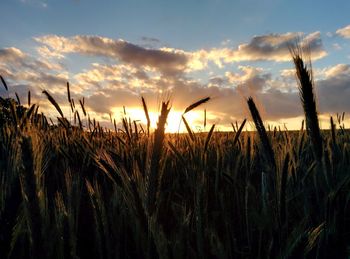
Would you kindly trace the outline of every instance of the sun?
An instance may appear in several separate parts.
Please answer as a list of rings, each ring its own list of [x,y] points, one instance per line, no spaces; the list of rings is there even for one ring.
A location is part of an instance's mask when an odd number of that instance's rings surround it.
[[[184,124],[181,120],[183,113],[182,111],[174,110],[170,110],[167,120],[166,128],[165,130],[167,133],[186,132],[186,129]],[[133,121],[137,121],[145,126],[147,124],[147,120],[143,109],[137,108],[125,108],[126,117],[130,117]],[[184,115],[186,120],[192,129],[192,130],[196,131],[196,130],[199,125],[199,121],[203,120],[203,114],[195,111],[191,111],[191,112]],[[156,129],[159,113],[155,111],[149,111],[150,120],[152,129]],[[124,115],[124,111],[122,107],[116,107],[111,110],[115,118],[120,118]]]

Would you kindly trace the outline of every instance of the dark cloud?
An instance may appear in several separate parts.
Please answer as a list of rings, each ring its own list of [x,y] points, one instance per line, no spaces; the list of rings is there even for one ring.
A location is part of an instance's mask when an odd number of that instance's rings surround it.
[[[228,83],[228,79],[225,77],[220,77],[216,76],[218,77],[213,77],[209,79],[209,86],[222,86],[227,84]]]
[[[50,49],[59,53],[58,55],[64,53],[76,53],[114,58],[120,61],[138,66],[144,66],[156,69],[169,76],[176,75],[184,70],[188,61],[187,56],[183,53],[171,50],[155,49],[148,49],[128,42],[123,40],[115,40],[94,36],[84,36],[82,35],[69,38],[55,36],[54,34],[50,36],[45,36],[40,38],[36,38],[37,41],[43,44]]]
[[[302,108],[299,96],[299,94],[294,92],[282,92],[279,90],[272,88],[263,93],[260,93],[256,96],[258,100],[262,105],[262,109],[265,119],[272,120],[278,120],[282,118],[291,118],[299,116],[303,114]]]
[[[238,66],[238,72],[220,71],[221,75],[213,76],[206,82],[196,80],[190,72],[194,70],[208,69],[206,62],[213,61],[224,69],[223,63],[260,60],[283,61],[290,60],[289,46],[300,36],[296,33],[258,35],[248,43],[239,45],[237,49],[213,49],[208,51],[186,52],[181,50],[148,48],[124,41],[92,36],[59,37],[52,35],[36,39],[42,44],[41,54],[52,52],[48,59],[32,57],[16,48],[0,49],[0,73],[9,77],[11,81],[21,83],[14,86],[11,93],[18,92],[22,98],[26,98],[27,90],[31,90],[34,98],[45,99],[40,92],[44,89],[49,90],[60,104],[67,109],[66,85],[69,75],[50,57],[59,58],[69,53],[75,53],[109,58],[107,64],[94,63],[78,73],[70,75],[72,97],[77,100],[85,96],[87,110],[98,114],[98,116],[112,112],[117,107],[138,108],[142,109],[141,96],[145,97],[150,109],[157,110],[160,100],[171,97],[173,108],[182,111],[190,104],[204,97],[211,97],[210,101],[196,110],[201,112],[204,108],[211,114],[210,123],[224,124],[250,117],[246,101],[247,97],[252,96],[258,105],[264,120],[276,120],[294,118],[303,114],[293,69],[284,69],[280,75],[274,75],[268,70],[252,66]],[[350,65],[341,64],[320,71],[323,78],[315,81],[320,113],[350,112],[350,108],[347,100],[350,95]],[[300,43],[310,48],[314,58],[320,58],[326,54],[323,49],[320,33],[316,32],[305,36]],[[45,101],[40,101],[45,109],[53,108]]]
[[[350,104],[349,100],[350,94],[350,74],[339,74],[316,82],[317,90],[317,96],[319,101],[319,105],[321,112],[328,113],[333,113],[350,112]]]
[[[160,43],[160,40],[155,38],[149,37],[144,36],[144,37],[141,38],[142,41],[152,43]]]
[[[309,49],[313,60],[321,58],[327,54],[323,47],[321,36],[320,32],[315,32],[307,35],[289,32],[284,34],[271,34],[255,36],[247,43],[242,44],[235,48],[216,48],[209,50],[200,50],[192,54],[194,58],[205,67],[203,64],[207,64],[209,60],[222,67],[222,63],[227,63],[245,61],[290,61],[291,57],[289,47],[295,45],[297,42],[302,47]]]
[[[314,59],[319,58],[325,56],[326,53],[323,49],[321,37],[319,32],[315,32],[306,36],[302,39],[300,33],[273,34],[258,36],[253,37],[249,43],[240,45],[237,50],[232,53],[232,57],[238,57],[245,58],[248,60],[267,60],[286,61],[290,61],[290,56],[289,47],[299,42],[303,46],[308,48],[312,54]]]
[[[0,49],[0,61],[4,63],[7,62],[17,62],[25,58],[25,54],[20,50],[16,48],[12,47],[10,48],[8,48]]]

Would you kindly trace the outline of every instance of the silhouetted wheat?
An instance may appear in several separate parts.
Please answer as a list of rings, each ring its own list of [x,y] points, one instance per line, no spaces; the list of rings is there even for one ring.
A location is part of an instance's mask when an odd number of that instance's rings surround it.
[[[81,100],[79,100],[80,105],[82,109],[84,116],[86,116],[86,113],[87,115],[85,108],[84,99],[83,97],[83,101]]]
[[[22,153],[22,158],[23,168],[21,174],[21,180],[23,200],[26,207],[26,211],[29,229],[30,236],[32,241],[32,253],[33,258],[42,258],[46,257],[45,252],[42,246],[43,241],[42,236],[42,227],[43,221],[41,215],[39,201],[37,194],[37,184],[36,177],[34,169],[34,161],[32,143],[31,139],[28,137],[23,137],[21,145]]]
[[[322,160],[323,150],[323,143],[321,135],[320,130],[318,119],[314,89],[314,85],[311,66],[308,66],[304,63],[302,55],[302,51],[300,47],[291,48],[291,53],[295,67],[296,71],[296,75],[298,80],[299,86],[299,92],[303,107],[305,115],[307,132],[312,142],[314,154],[317,160],[320,161]]]
[[[183,114],[185,114],[190,111],[194,109],[202,104],[203,104],[209,101],[210,99],[210,97],[205,97],[207,98],[203,98],[196,102],[188,106],[185,110]]]
[[[204,151],[205,153],[208,149],[210,140],[213,134],[215,126],[215,124],[213,124],[207,136],[206,141],[205,139]]]
[[[331,130],[332,142],[335,147],[336,145],[336,134],[335,130],[336,132],[336,127],[333,121],[333,117],[331,115],[330,117]]]
[[[58,111],[62,118],[64,117],[64,115],[60,107],[53,97],[45,90],[41,93],[45,94],[48,99],[51,103],[56,109]]]
[[[16,91],[15,93],[16,99],[18,104],[21,105],[21,102],[19,97]]]
[[[165,127],[168,115],[170,111],[171,107],[169,107],[169,101],[165,101],[167,102],[162,102],[161,111],[158,120],[156,129],[154,133],[154,140],[151,158],[150,170],[148,174],[147,189],[147,210],[149,215],[153,215],[152,214],[156,205],[156,197],[158,189],[160,177],[160,165],[163,149],[164,141]]]
[[[233,145],[236,145],[237,141],[238,143],[239,137],[240,136],[243,129],[245,125],[246,121],[246,119],[244,119],[242,123],[237,132],[235,130],[235,136],[233,140]],[[232,123],[233,128],[235,128],[233,124]]]
[[[344,126],[344,114],[337,114],[337,122],[342,125],[337,133],[335,122],[331,118],[331,131],[322,131],[324,146],[322,161],[328,181],[318,172],[320,167],[313,140],[306,142],[306,131],[285,131],[278,126],[266,132],[262,119],[252,98],[247,100],[257,132],[243,131],[246,121],[233,123],[233,132],[222,132],[213,124],[208,133],[196,132],[184,117],[187,134],[165,134],[165,128],[170,109],[169,101],[163,101],[156,130],[143,130],[142,125],[126,115],[125,106],[121,130],[113,118],[114,132],[101,126],[100,122],[88,115],[86,130],[81,130],[83,126],[71,96],[71,108],[78,127],[72,127],[63,115],[57,103],[45,94],[60,113],[57,123],[42,113],[38,113],[38,106],[34,104],[25,108],[12,98],[0,98],[0,258],[11,258],[210,258],[349,258],[348,230],[350,226],[350,207],[346,205],[349,199],[350,179],[350,162],[349,131]],[[207,100],[205,98],[188,106],[185,110],[187,114]],[[310,127],[306,123],[307,133],[311,137]],[[146,104],[143,100],[144,111],[147,118]]]
[[[8,87],[6,82],[2,76],[0,74],[0,78],[3,85],[6,90],[7,91],[8,91]]]
[[[252,98],[253,97],[249,97],[247,101],[250,112],[255,125],[257,131],[259,135],[261,143],[263,148],[264,154],[264,156],[272,169],[273,170],[275,169],[276,165],[274,154],[264,126],[261,117],[257,108]]]
[[[71,103],[71,98],[70,89],[70,85],[68,81],[66,85],[67,85],[67,94],[68,102]]]
[[[184,116],[182,116],[182,120],[183,120],[187,131],[189,135],[191,140],[194,141],[195,139],[194,133],[192,132],[191,128],[188,123]]]
[[[150,119],[147,106],[145,101],[144,97],[142,97],[142,101],[143,107],[147,121],[147,135],[149,135],[150,125],[151,122]]]

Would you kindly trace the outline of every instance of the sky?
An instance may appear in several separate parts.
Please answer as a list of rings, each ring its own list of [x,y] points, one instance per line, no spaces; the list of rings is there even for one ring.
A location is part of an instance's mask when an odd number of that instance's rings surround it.
[[[71,94],[77,104],[83,98],[88,113],[107,127],[111,126],[110,116],[120,123],[125,107],[126,115],[142,123],[146,121],[142,108],[141,96],[145,97],[151,114],[152,126],[156,127],[160,101],[170,98],[172,106],[168,121],[167,131],[176,131],[185,108],[192,103],[207,96],[211,97],[210,101],[185,115],[194,130],[204,131],[203,120],[204,108],[207,113],[207,125],[216,124],[218,130],[231,130],[231,124],[249,117],[246,100],[249,96],[253,97],[266,124],[296,129],[300,127],[303,113],[298,92],[298,87],[288,47],[296,42],[310,50],[320,121],[323,128],[329,128],[329,116],[350,111],[350,36],[349,1],[320,1],[254,0],[188,0],[184,1],[154,0],[97,1],[93,0],[0,0],[0,73],[9,84],[9,93],[0,87],[0,97],[14,97],[16,92],[25,105],[29,90],[33,101],[39,104],[41,111],[54,118],[59,115],[48,102],[41,91],[46,90],[57,100],[67,116],[72,117],[67,99],[66,82],[70,82]]]

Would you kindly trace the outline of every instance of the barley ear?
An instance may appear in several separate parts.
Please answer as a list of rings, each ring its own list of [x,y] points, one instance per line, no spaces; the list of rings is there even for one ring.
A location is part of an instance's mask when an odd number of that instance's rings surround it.
[[[143,107],[147,121],[147,135],[149,135],[150,123],[150,119],[148,110],[147,105],[143,96],[142,98],[141,96]]]
[[[62,118],[64,117],[63,113],[60,107],[53,97],[45,90],[41,93],[45,94],[48,99],[51,103],[56,109],[58,111]]]
[[[276,169],[276,164],[274,154],[264,126],[261,117],[252,97],[249,97],[247,101],[248,103],[249,109],[256,128],[264,151],[264,155],[272,170]]]
[[[300,47],[296,46],[290,49],[296,72],[296,76],[298,81],[299,87],[299,93],[302,104],[304,111],[306,123],[306,129],[309,136],[311,140],[314,154],[316,159],[321,162],[323,154],[323,141],[321,136],[316,105],[316,100],[314,92],[314,82],[313,80],[311,64],[308,65],[304,63],[303,56],[303,52]]]

